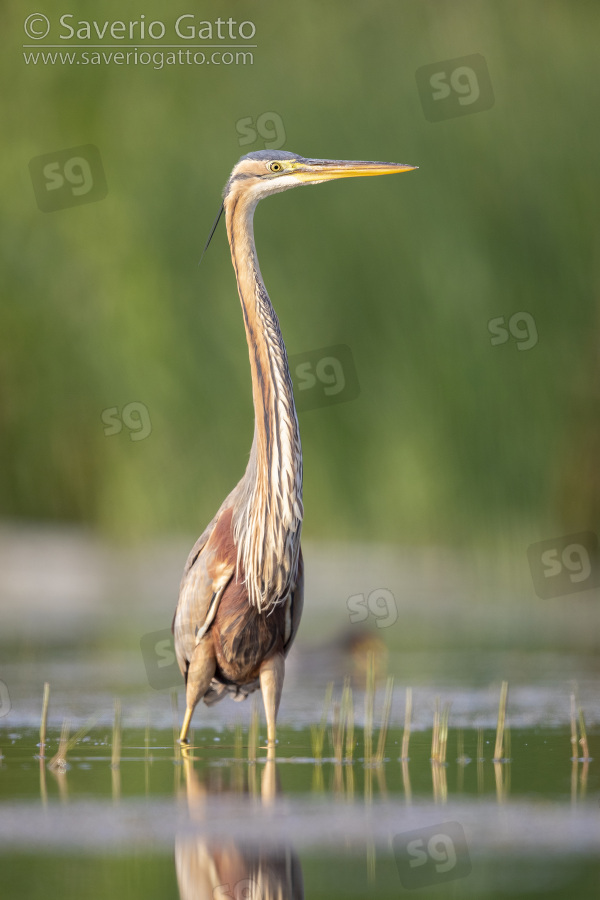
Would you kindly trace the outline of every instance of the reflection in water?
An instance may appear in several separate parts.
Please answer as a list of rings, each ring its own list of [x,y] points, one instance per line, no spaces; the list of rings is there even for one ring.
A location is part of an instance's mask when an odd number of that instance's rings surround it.
[[[483,754],[484,740],[483,728],[479,727],[477,730],[477,790],[478,794],[482,794],[484,789],[484,770],[483,765],[485,761]]]
[[[290,846],[243,841],[239,839],[208,840],[203,836],[194,837],[187,835],[177,837],[175,845],[175,865],[181,900],[226,900],[302,900],[304,896],[302,872],[298,857]],[[202,781],[195,770],[189,753],[184,750],[182,754],[190,819],[206,823],[205,803],[207,796],[225,792],[221,778]],[[275,760],[268,760],[264,765],[261,780],[261,799],[263,806],[268,806],[281,791]],[[233,791],[239,792],[240,784],[238,778],[232,779]],[[256,774],[256,766],[251,766],[252,773]],[[242,787],[244,793],[251,791]]]
[[[405,801],[407,805],[411,805],[412,801],[412,791],[409,770],[409,761],[406,757],[401,760],[402,774],[402,779],[405,797]]]
[[[175,851],[175,861],[178,884],[181,900],[224,900],[229,897],[235,900],[296,900],[304,897],[301,869],[296,855],[291,851],[251,847],[236,841],[211,843],[198,839],[177,840]]]
[[[496,792],[498,803],[502,803],[505,801],[508,791],[509,785],[508,774],[505,781],[503,763],[500,761],[494,761],[493,763],[494,769]],[[511,771],[508,768],[508,773]]]
[[[574,805],[577,801],[577,792],[579,765],[580,761],[582,764],[582,769],[579,775],[579,799],[584,800],[587,793],[587,785],[590,759],[586,758],[582,759],[573,758],[571,772],[571,803]]]
[[[107,755],[107,741],[101,731],[67,761],[64,747],[61,765],[50,767],[46,758],[30,761],[35,748],[29,735],[0,734],[7,753],[0,768],[0,787],[10,802],[0,809],[0,828],[31,855],[50,845],[57,850],[39,852],[40,864],[63,869],[62,856],[71,856],[78,871],[81,850],[106,848],[106,858],[127,853],[137,867],[140,841],[156,840],[156,857],[171,885],[176,874],[180,899],[203,898],[210,900],[262,900],[304,897],[303,874],[294,849],[281,845],[283,827],[299,849],[307,843],[318,848],[301,851],[307,886],[315,880],[315,865],[332,864],[338,895],[370,896],[382,896],[381,886],[397,874],[389,871],[389,836],[421,830],[426,824],[455,821],[464,825],[472,852],[496,861],[506,895],[523,893],[523,877],[541,878],[542,863],[554,866],[551,878],[574,882],[578,865],[585,881],[578,897],[595,896],[588,884],[594,874],[596,825],[594,803],[599,777],[587,756],[568,759],[569,731],[540,733],[514,730],[512,753],[507,742],[502,762],[491,759],[483,729],[451,734],[448,765],[429,757],[429,732],[415,735],[411,757],[366,762],[362,756],[339,753],[344,744],[341,731],[329,742],[334,754],[317,761],[301,756],[249,764],[243,749],[243,733],[236,727],[233,746],[225,736],[214,746],[206,733],[195,751],[170,748],[170,735],[163,732],[152,752],[149,723],[123,745],[122,759],[115,751]],[[488,881],[498,889],[490,862],[474,870],[468,883],[470,896],[489,896]],[[305,752],[311,736],[307,732],[285,742],[286,753]],[[311,778],[318,773],[323,795],[310,797]],[[37,794],[39,781],[39,804],[21,803],[25,790]],[[291,783],[282,808],[279,773]],[[10,875],[15,884],[25,875],[15,862]],[[149,896],[151,892],[131,891],[127,881],[128,897]],[[564,795],[570,774],[572,810]],[[556,803],[539,803],[539,797],[551,797]],[[331,835],[337,835],[337,845],[330,851]],[[390,880],[390,897],[399,886]],[[29,896],[26,889],[9,896]],[[60,866],[49,858],[54,854],[61,859]],[[120,868],[107,861],[106,871]],[[117,886],[110,895],[122,896]]]
[[[52,768],[48,767],[51,774],[58,787],[59,796],[62,803],[66,803],[69,798],[68,792],[67,771],[66,767],[56,767]],[[47,768],[45,758],[39,757],[40,781],[40,798],[43,806],[47,808],[48,802],[47,777],[46,772]]]
[[[48,799],[47,792],[45,759],[41,755],[39,759],[40,775],[40,797],[43,808],[47,807]]]
[[[448,791],[447,788],[447,767],[446,763],[439,762],[436,760],[431,760],[431,765],[432,781],[434,801],[437,803],[446,803]]]

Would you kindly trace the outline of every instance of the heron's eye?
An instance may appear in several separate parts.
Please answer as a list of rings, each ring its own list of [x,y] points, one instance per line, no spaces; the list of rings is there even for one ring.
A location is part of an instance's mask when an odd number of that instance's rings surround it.
[[[271,172],[276,172],[274,173],[281,172],[283,169],[283,165],[279,162],[273,162],[269,163],[268,167]]]

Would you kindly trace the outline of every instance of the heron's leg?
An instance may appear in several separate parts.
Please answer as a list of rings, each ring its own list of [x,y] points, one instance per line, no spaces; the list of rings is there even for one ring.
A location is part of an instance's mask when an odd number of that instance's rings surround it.
[[[282,691],[285,669],[284,656],[280,653],[276,653],[263,663],[260,668],[260,683],[267,723],[268,745],[268,757],[273,759],[275,755],[276,733],[276,720]]]
[[[193,653],[188,672],[186,691],[186,710],[184,720],[179,739],[179,743],[187,743],[187,735],[195,707],[209,689],[211,681],[216,671],[216,661],[209,636],[205,636],[196,647]]]

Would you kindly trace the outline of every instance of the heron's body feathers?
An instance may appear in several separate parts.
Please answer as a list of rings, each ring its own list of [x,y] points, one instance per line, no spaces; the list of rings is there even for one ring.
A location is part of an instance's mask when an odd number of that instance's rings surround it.
[[[300,552],[284,596],[275,598],[269,612],[258,610],[250,604],[244,572],[238,565],[238,556],[233,537],[231,505],[220,510],[195,546],[187,562],[181,584],[180,597],[173,624],[178,663],[186,682],[190,679],[190,665],[200,644],[202,654],[210,653],[216,664],[214,676],[203,700],[210,705],[228,694],[239,701],[259,687],[260,667],[263,661],[276,653],[287,655],[298,629],[303,603],[303,566]]]

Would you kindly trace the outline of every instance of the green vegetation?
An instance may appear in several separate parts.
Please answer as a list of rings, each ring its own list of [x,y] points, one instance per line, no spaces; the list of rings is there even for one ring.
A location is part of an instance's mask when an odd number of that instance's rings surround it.
[[[419,171],[397,177],[340,182],[271,199],[258,208],[256,234],[262,273],[278,313],[290,356],[337,344],[351,347],[361,391],[356,400],[302,412],[307,536],[431,543],[494,542],[500,535],[526,533],[525,544],[564,531],[598,527],[600,484],[595,474],[600,440],[597,385],[598,203],[597,39],[600,11],[595,4],[548,0],[442,3],[424,0],[371,4],[307,0],[299,11],[238,1],[231,15],[257,24],[253,66],[27,66],[21,56],[23,8],[12,0],[5,15],[0,58],[4,76],[1,252],[3,299],[0,309],[0,508],[6,517],[88,523],[119,539],[202,529],[245,468],[252,435],[250,378],[242,320],[222,225],[199,270],[197,263],[228,174],[240,154],[264,147],[261,141],[240,146],[236,122],[274,111],[285,127],[285,147],[307,156],[388,159],[419,165]],[[425,120],[414,75],[420,66],[475,53],[485,56],[496,100],[491,109],[434,123]],[[86,144],[98,146],[109,186],[106,199],[53,212],[38,210],[27,165],[33,157]],[[105,437],[102,411],[136,402],[146,406],[153,430],[145,440],[131,441],[129,428]],[[515,337],[492,347],[488,321],[526,311],[535,321],[538,342],[523,353]],[[141,13],[111,1],[69,5],[76,18],[110,20]],[[163,4],[148,0],[145,21],[175,19]],[[206,2],[197,17],[211,21],[224,14],[222,4]],[[48,0],[43,10],[54,23],[65,8]]]

